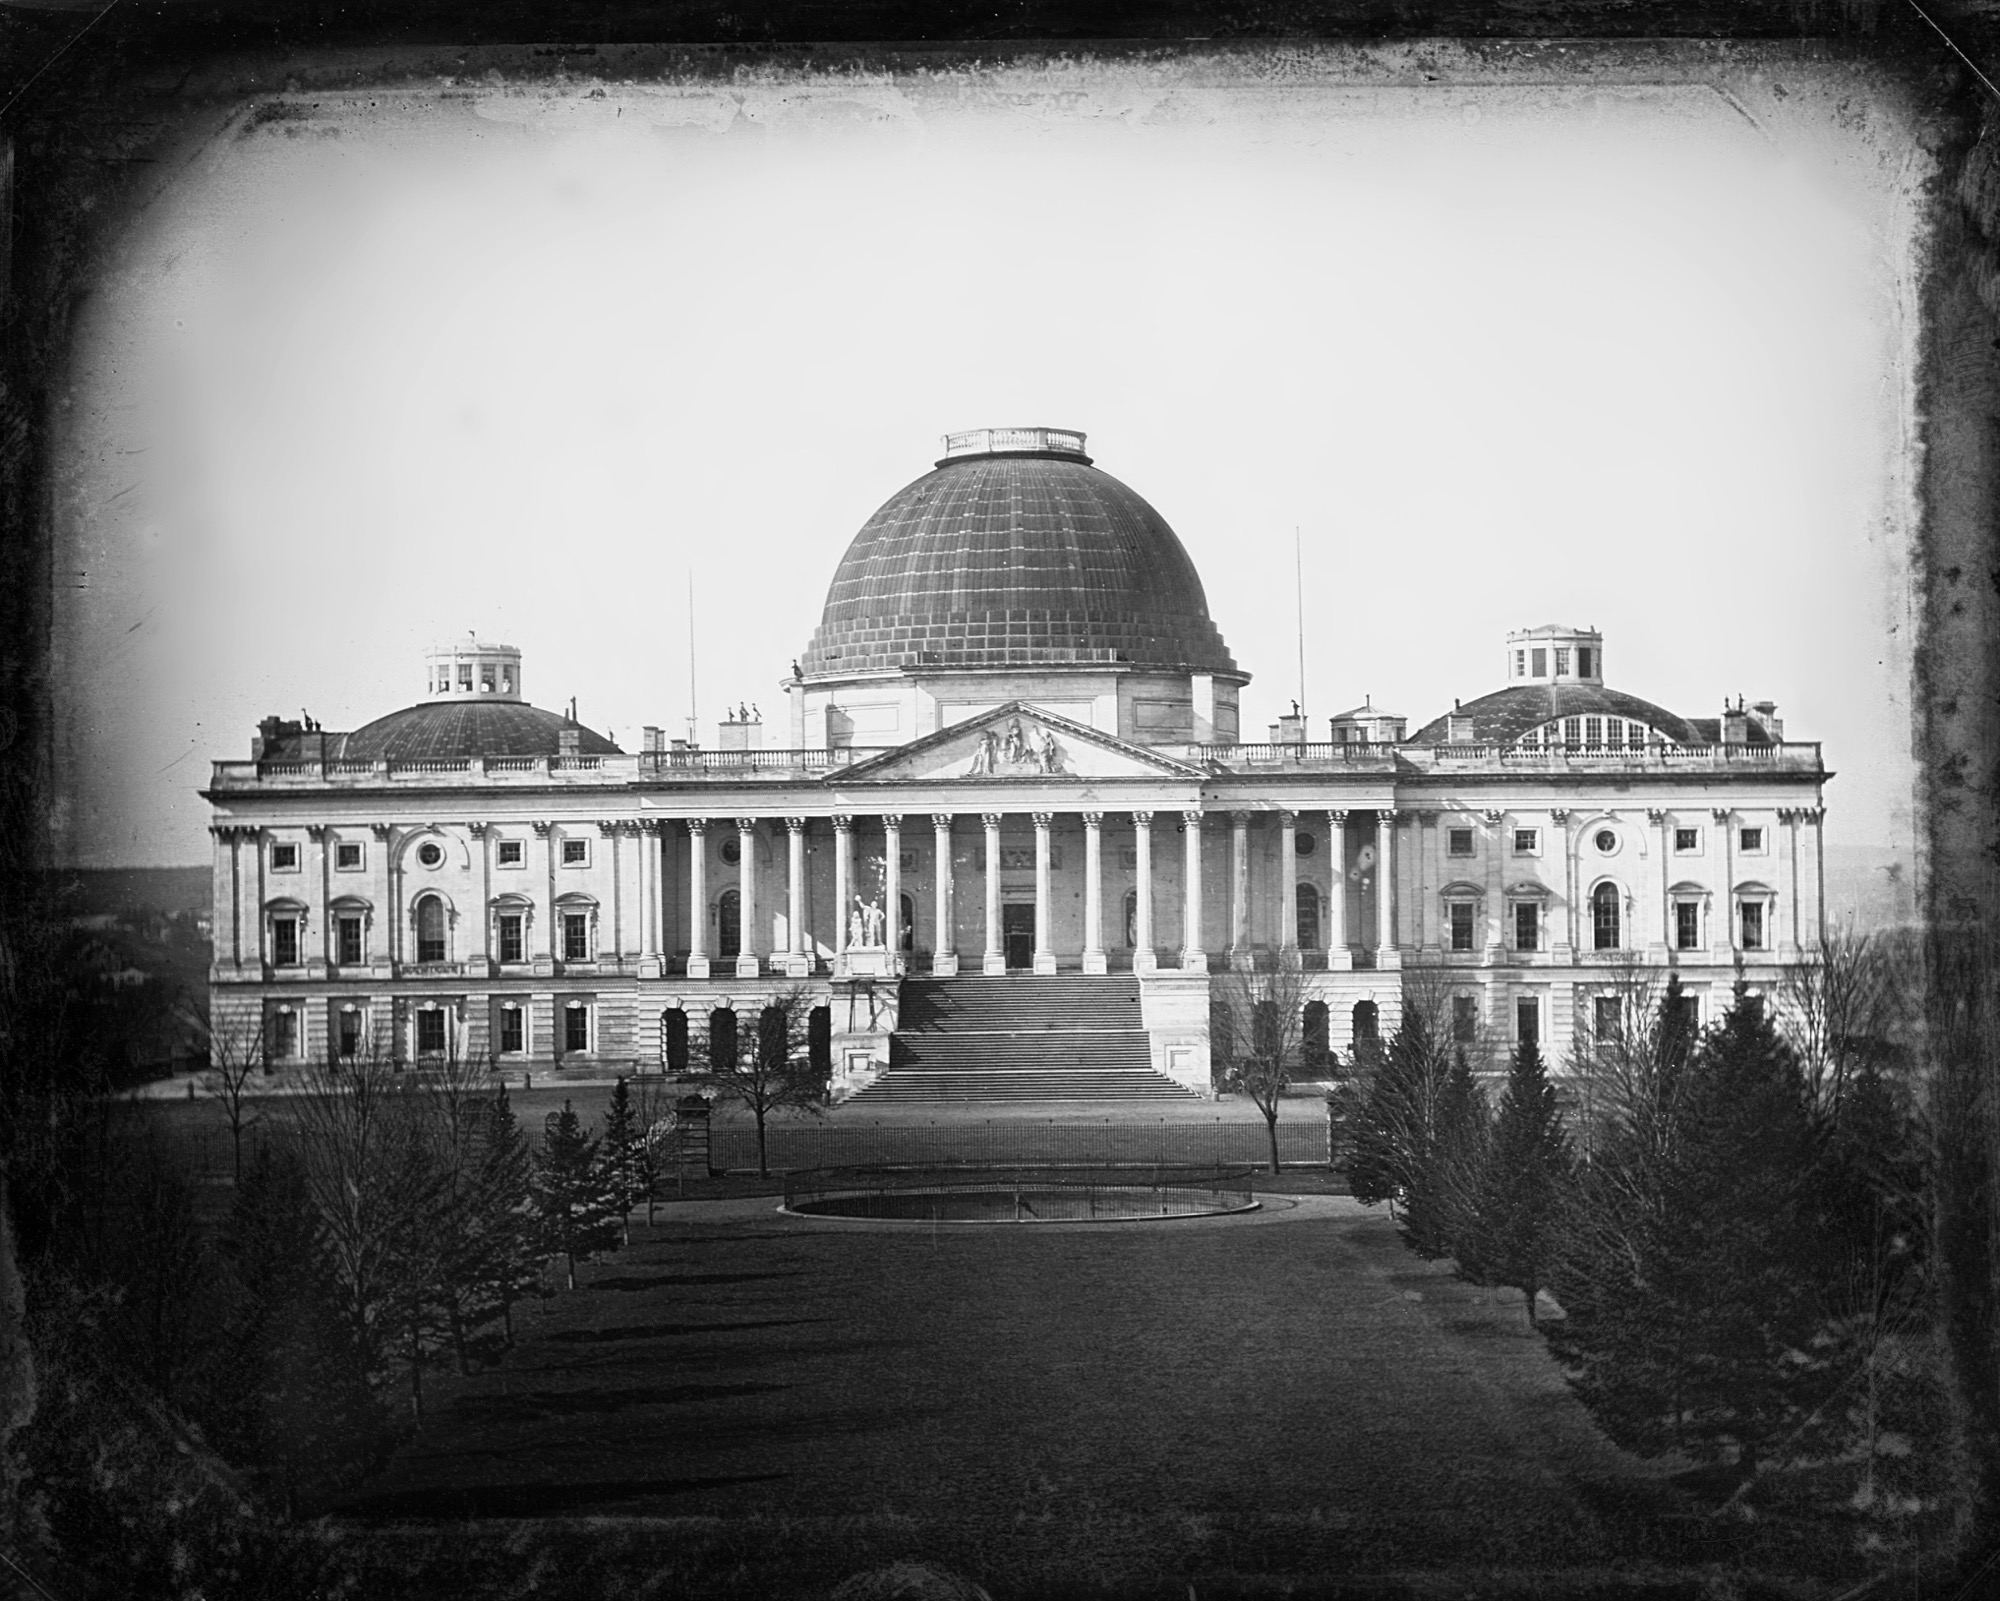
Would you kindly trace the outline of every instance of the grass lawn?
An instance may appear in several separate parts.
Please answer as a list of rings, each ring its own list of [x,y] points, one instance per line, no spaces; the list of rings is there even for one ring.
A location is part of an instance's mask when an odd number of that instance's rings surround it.
[[[906,1556],[943,1565],[1005,1595],[1277,1593],[1259,1586],[1334,1576],[1509,1571],[1533,1594],[1544,1576],[1604,1574],[1621,1565],[1700,1556],[1676,1535],[1693,1521],[1663,1474],[1607,1445],[1569,1395],[1513,1294],[1469,1286],[1403,1252],[1386,1217],[1338,1196],[1310,1196],[1241,1218],[1130,1225],[1004,1227],[846,1224],[780,1218],[768,1197],[685,1203],[526,1317],[519,1346],[498,1369],[432,1384],[433,1414],[387,1470],[348,1505],[379,1565],[368,1593],[559,1594],[815,1594],[861,1569]]]

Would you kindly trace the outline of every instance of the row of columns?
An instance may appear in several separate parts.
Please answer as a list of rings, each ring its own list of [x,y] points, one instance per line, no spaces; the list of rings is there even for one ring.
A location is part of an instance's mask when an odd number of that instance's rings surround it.
[[[787,975],[804,977],[812,970],[806,927],[805,816],[787,817],[787,950],[775,953]],[[1182,927],[1179,958],[1181,968],[1206,971],[1207,955],[1202,945],[1202,810],[1181,812],[1184,840]],[[1001,908],[1000,829],[1004,813],[982,813],[984,901],[982,971],[994,976],[1007,972]],[[1102,812],[1085,812],[1083,971],[1103,974],[1107,967],[1103,938]],[[955,927],[955,879],[951,846],[954,814],[934,813],[935,915],[940,934],[932,971],[944,976],[958,972],[958,956],[946,933]],[[1031,812],[1035,838],[1033,972],[1054,974],[1057,963],[1051,937],[1051,833],[1055,812]],[[1142,972],[1156,968],[1152,887],[1151,811],[1135,810],[1135,966]],[[838,813],[830,819],[835,834],[833,957],[837,975],[850,966],[850,907],[854,901],[853,816]],[[739,847],[738,880],[740,944],[734,971],[752,978],[763,970],[763,957],[755,949],[754,817],[735,819]],[[707,867],[705,841],[710,819],[685,819],[691,836],[689,977],[710,977],[712,964],[706,948]],[[1232,822],[1230,950],[1247,953],[1249,942],[1249,811],[1233,811]],[[1377,949],[1385,955],[1393,950],[1393,839],[1397,812],[1377,811]],[[1297,950],[1297,813],[1281,810],[1280,944],[1287,953]],[[884,946],[892,955],[900,948],[902,814],[882,814],[885,839]],[[1346,810],[1328,811],[1333,844],[1328,944],[1339,965],[1344,965]]]

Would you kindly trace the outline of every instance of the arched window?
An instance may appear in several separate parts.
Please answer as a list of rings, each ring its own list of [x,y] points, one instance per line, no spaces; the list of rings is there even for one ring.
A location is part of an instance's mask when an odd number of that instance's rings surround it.
[[[787,1056],[787,1015],[785,1007],[778,1005],[767,1005],[760,1010],[758,1026],[758,1066],[764,1074],[774,1074],[783,1070]]]
[[[688,1013],[675,1007],[663,1013],[663,1050],[664,1064],[668,1071],[677,1074],[685,1073],[689,1064],[689,1038]]]
[[[718,1072],[730,1072],[736,1070],[738,1058],[737,1019],[735,1012],[727,1008],[718,1008],[710,1013],[709,1024],[710,1070]]]
[[[1320,896],[1315,885],[1300,882],[1296,889],[1297,944],[1301,950],[1316,950],[1321,948],[1320,915]]]
[[[1136,948],[1136,919],[1138,898],[1136,889],[1130,889],[1125,894],[1123,904],[1124,945],[1128,948]]]
[[[1620,948],[1620,895],[1617,885],[1604,882],[1591,895],[1591,908],[1594,948],[1598,950],[1614,950]]]
[[[415,920],[417,947],[416,960],[422,964],[446,961],[446,917],[442,900],[437,895],[425,895],[418,900],[415,907]]]
[[[1353,1038],[1357,1044],[1366,1041],[1373,1042],[1379,1038],[1379,1014],[1376,1002],[1363,1000],[1354,1006],[1352,1014]]]
[[[901,915],[901,923],[898,949],[907,953],[914,949],[915,905],[912,896],[903,893],[899,898],[899,908]]]
[[[1260,1060],[1268,1062],[1278,1054],[1282,1046],[1279,1008],[1275,1000],[1262,999],[1255,1002],[1252,1009],[1252,1050]]]
[[[1304,1004],[1302,1020],[1302,1064],[1308,1076],[1324,1076],[1330,1065],[1329,1009],[1325,1001],[1313,1000]]]
[[[723,892],[718,901],[718,957],[732,960],[741,953],[740,891],[732,888]]]
[[[814,1072],[825,1077],[830,1077],[832,1069],[831,1040],[831,1008],[825,1004],[811,1008],[808,1023],[808,1040],[809,1062]]]

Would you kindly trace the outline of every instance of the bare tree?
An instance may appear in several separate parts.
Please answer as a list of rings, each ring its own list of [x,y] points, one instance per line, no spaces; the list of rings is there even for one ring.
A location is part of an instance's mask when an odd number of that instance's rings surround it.
[[[1304,1008],[1315,997],[1313,983],[1297,964],[1281,962],[1266,970],[1234,969],[1211,980],[1210,1046],[1221,1087],[1246,1093],[1266,1120],[1271,1173],[1278,1173],[1281,1167],[1277,1128],[1285,1088],[1306,1077]]]
[[[205,1043],[208,1065],[201,1075],[202,1091],[220,1106],[232,1136],[233,1182],[240,1185],[242,1178],[242,1144],[244,1131],[258,1120],[252,1108],[253,1086],[264,1070],[267,1049],[266,1028],[260,1019],[254,1026],[226,1024],[218,1026],[203,1007],[192,1012],[189,1020]]]
[[[1869,1063],[1880,1060],[1904,1031],[1920,991],[1920,976],[1906,971],[1905,950],[1887,939],[1849,929],[1835,929],[1786,970],[1777,999],[1778,1024],[1801,1061],[1816,1108],[1825,1114],[1838,1108],[1853,1077]]]
[[[810,1064],[810,1018],[813,1002],[810,992],[800,985],[768,998],[747,1029],[738,1028],[732,1052],[718,1053],[713,1026],[690,1040],[690,1064],[699,1083],[746,1107],[756,1124],[760,1177],[768,1176],[765,1127],[770,1113],[787,1108],[821,1116],[829,1101],[830,1085]]]

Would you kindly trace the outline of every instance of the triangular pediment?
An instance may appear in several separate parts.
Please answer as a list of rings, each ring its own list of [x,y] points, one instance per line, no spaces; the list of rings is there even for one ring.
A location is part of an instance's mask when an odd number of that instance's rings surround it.
[[[1017,700],[837,772],[837,782],[916,782],[1126,778],[1201,777],[1202,769]]]

